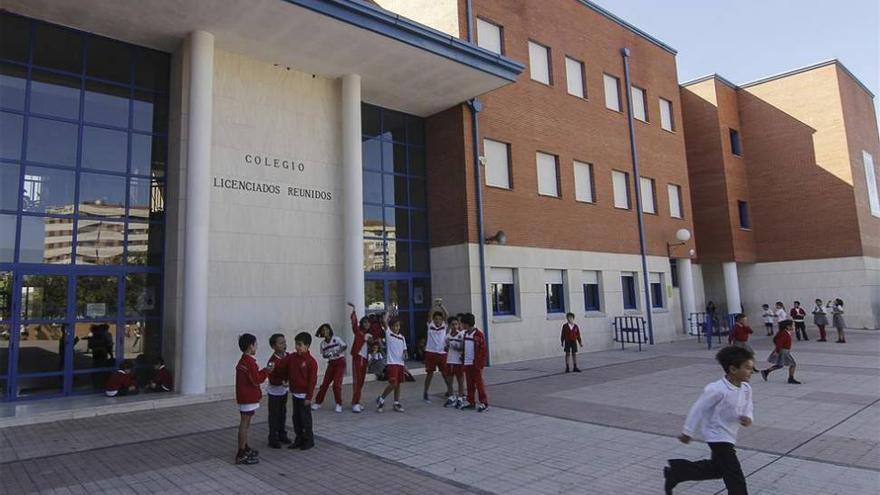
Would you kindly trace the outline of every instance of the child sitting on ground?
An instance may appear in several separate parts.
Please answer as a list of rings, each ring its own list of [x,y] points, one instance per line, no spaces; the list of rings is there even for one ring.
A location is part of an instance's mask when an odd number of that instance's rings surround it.
[[[173,379],[171,373],[167,370],[163,358],[157,357],[154,361],[153,366],[154,370],[154,374],[147,386],[146,390],[150,392],[168,392],[172,391]]]
[[[129,361],[124,361],[119,369],[110,374],[107,379],[105,386],[105,396],[110,397],[138,394],[138,390],[135,377],[132,371],[132,363]]]
[[[384,356],[380,349],[380,344],[374,341],[371,345],[368,357],[368,372],[374,374],[378,381],[385,381],[384,369],[386,364],[386,361]]]

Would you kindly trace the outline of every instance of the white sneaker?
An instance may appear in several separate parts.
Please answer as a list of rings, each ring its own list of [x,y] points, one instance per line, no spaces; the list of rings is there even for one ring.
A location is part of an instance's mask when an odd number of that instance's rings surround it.
[[[405,410],[403,406],[398,402],[395,402],[393,406],[393,410],[396,412],[402,413],[406,411]]]
[[[352,412],[355,413],[361,413],[363,410],[363,406],[360,404],[355,404],[352,408]]]
[[[338,404],[337,404],[334,409],[335,413],[342,413],[343,411],[343,409],[342,405]]]
[[[377,412],[382,412],[384,407],[385,401],[384,397],[379,396],[376,401],[377,408]]]
[[[320,409],[322,404],[314,403],[311,405],[311,409],[314,411],[316,411]]]

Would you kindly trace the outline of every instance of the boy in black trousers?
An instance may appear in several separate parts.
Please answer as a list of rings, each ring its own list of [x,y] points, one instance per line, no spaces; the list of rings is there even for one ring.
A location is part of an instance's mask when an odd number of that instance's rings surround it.
[[[287,413],[288,385],[286,380],[273,374],[269,376],[267,390],[269,411],[268,415],[269,435],[268,444],[270,448],[280,449],[282,444],[290,444],[285,425]],[[283,334],[275,333],[269,339],[269,344],[274,352],[268,361],[269,365],[276,366],[288,356],[286,340]]]
[[[312,420],[311,401],[317,381],[318,364],[309,351],[312,340],[311,334],[305,332],[301,332],[295,336],[295,352],[276,365],[273,375],[282,378],[286,378],[289,384],[289,389],[293,397],[293,426],[296,437],[289,448],[294,449],[308,450],[314,447],[314,439],[312,427]]]

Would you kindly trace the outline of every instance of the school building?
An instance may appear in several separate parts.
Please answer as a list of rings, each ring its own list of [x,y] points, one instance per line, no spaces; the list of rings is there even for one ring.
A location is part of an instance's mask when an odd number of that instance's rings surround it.
[[[788,309],[796,299],[810,312],[816,299],[843,298],[847,327],[880,329],[880,205],[875,157],[880,156],[880,147],[872,94],[840,61],[832,60],[738,85],[716,74],[682,84],[681,96],[698,256],[705,297],[717,303],[722,313],[745,310],[753,322],[760,322],[761,305],[783,301]]]
[[[877,327],[880,244],[867,170],[861,159],[879,153],[871,96],[837,63],[741,88],[713,79],[680,87],[674,49],[588,0],[255,0],[248,2],[185,1],[6,0],[0,18],[0,400],[13,401],[96,393],[106,374],[128,359],[145,365],[161,354],[174,373],[176,389],[191,395],[233,384],[238,334],[251,331],[259,338],[258,360],[268,358],[268,335],[313,330],[326,321],[350,343],[346,302],[353,301],[359,314],[393,309],[399,313],[410,348],[416,348],[435,297],[453,312],[473,312],[488,335],[492,363],[559,355],[559,332],[566,312],[575,313],[588,349],[611,348],[615,316],[644,317],[653,342],[670,341],[687,333],[688,317],[710,300],[730,302],[736,285],[748,312],[763,298],[845,298],[850,326]],[[789,188],[796,170],[810,166],[802,195],[787,202],[765,190]],[[806,111],[791,96],[811,73],[823,75],[807,85],[823,88]],[[717,136],[736,128],[742,157],[731,158]],[[747,201],[751,231],[733,226],[738,200]],[[812,281],[828,289],[802,295],[792,290]],[[786,250],[778,233],[810,240]]]

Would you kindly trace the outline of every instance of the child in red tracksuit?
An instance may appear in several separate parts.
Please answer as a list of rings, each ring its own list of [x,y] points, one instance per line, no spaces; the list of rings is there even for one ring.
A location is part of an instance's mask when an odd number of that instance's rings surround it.
[[[284,379],[278,377],[274,374],[270,374],[268,378],[269,383],[267,387],[268,403],[268,417],[269,431],[268,444],[270,448],[280,449],[282,444],[292,443],[287,434],[285,423],[287,414],[288,385]],[[286,337],[280,333],[275,333],[269,337],[269,344],[273,351],[267,363],[275,367],[288,356]]]
[[[154,361],[154,369],[155,373],[148,383],[146,390],[150,392],[170,392],[173,388],[173,379],[171,374],[166,367],[163,358],[157,356]]]
[[[311,403],[312,397],[317,381],[318,364],[309,351],[312,339],[308,333],[301,332],[295,336],[295,353],[289,355],[277,365],[272,374],[277,377],[285,379],[289,382],[289,389],[293,397],[293,422],[295,438],[289,449],[309,450],[314,446],[314,438],[312,426]]]
[[[565,373],[570,373],[569,360],[571,359],[573,366],[573,371],[577,373],[581,372],[577,365],[577,358],[578,346],[583,345],[578,325],[574,323],[575,315],[570,312],[566,314],[567,322],[562,326],[561,335],[561,344],[565,353]]]
[[[348,305],[351,309],[350,317],[354,341],[350,352],[352,359],[352,412],[357,413],[361,413],[364,409],[360,401],[368,366],[368,349],[373,336],[369,333],[370,329],[370,321],[366,316],[358,320],[356,314],[355,306],[349,302]]]
[[[320,349],[322,356],[326,359],[328,364],[315,401],[311,407],[313,411],[319,409],[332,382],[332,389],[335,401],[335,413],[343,412],[342,405],[343,400],[342,393],[342,383],[346,366],[345,357],[346,344],[338,337],[334,335],[332,328],[328,323],[324,323],[318,329],[315,335],[324,338],[320,343]]]
[[[753,332],[750,326],[748,326],[747,318],[745,314],[740,313],[735,316],[735,324],[728,337],[729,342],[732,346],[743,348],[754,354],[754,351],[748,343],[749,337]]]
[[[238,431],[238,449],[235,460],[235,464],[255,464],[259,462],[259,452],[250,448],[247,442],[250,423],[255,412],[259,407],[262,394],[260,386],[266,379],[274,364],[260,370],[254,357],[257,347],[257,341],[254,335],[246,333],[240,336],[238,343],[242,355],[236,367],[235,390],[240,413],[240,423]]]
[[[488,408],[488,398],[482,376],[482,371],[486,363],[486,340],[483,332],[474,327],[475,321],[474,314],[466,313],[461,318],[461,323],[464,329],[463,346],[463,366],[467,384],[467,400],[468,404],[461,407],[462,410],[475,409],[479,412],[485,412]],[[480,404],[476,406],[475,398],[478,393]]]
[[[108,377],[105,384],[105,395],[109,397],[123,396],[128,395],[137,394],[138,392],[135,376],[132,372],[132,363],[129,361],[124,361],[119,369],[111,373]]]

